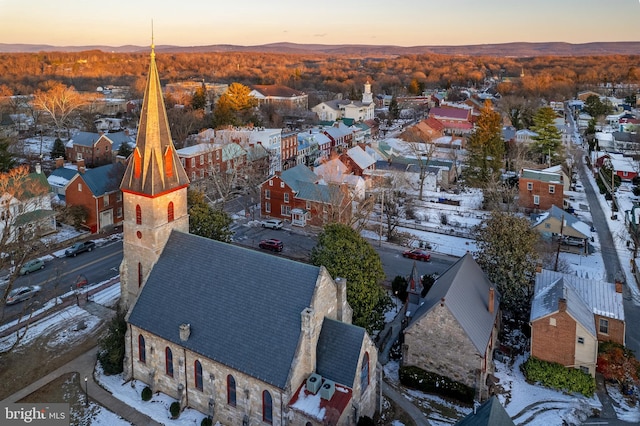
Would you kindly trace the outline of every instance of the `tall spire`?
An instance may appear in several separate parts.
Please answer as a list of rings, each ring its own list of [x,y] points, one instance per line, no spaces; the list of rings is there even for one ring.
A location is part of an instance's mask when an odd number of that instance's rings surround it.
[[[149,73],[144,95],[137,135],[136,146],[131,156],[121,184],[121,190],[125,192],[132,192],[152,197],[189,185],[189,180],[173,145],[158,73],[155,58],[155,47],[152,40]]]

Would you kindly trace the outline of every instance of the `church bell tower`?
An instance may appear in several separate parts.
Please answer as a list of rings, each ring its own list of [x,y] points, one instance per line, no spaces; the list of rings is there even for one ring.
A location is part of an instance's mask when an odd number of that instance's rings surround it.
[[[128,309],[133,305],[152,268],[160,255],[172,230],[178,230],[186,233],[190,230],[187,209],[187,191],[189,180],[173,145],[157,68],[153,43],[151,49],[149,73],[142,104],[135,149],[131,155],[120,188],[123,194],[124,213],[123,232],[123,260],[120,267],[121,291],[121,306]]]

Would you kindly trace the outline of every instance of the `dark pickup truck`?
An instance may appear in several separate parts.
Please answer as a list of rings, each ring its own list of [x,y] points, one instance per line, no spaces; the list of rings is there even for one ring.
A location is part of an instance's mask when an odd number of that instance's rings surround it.
[[[94,241],[88,240],[89,241],[79,242],[75,243],[74,245],[65,250],[65,256],[70,257],[86,251],[92,251],[96,245]]]

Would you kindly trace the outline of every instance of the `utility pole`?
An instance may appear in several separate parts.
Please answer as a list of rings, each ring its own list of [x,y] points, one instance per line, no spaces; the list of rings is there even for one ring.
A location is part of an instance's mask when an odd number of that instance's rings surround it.
[[[558,266],[560,249],[562,244],[563,233],[564,221],[564,213],[561,217],[560,234],[560,239],[558,243],[556,257],[555,262],[554,271],[558,271]]]
[[[383,229],[384,209],[384,189],[381,194],[381,205],[380,224],[379,243],[379,247],[381,246]]]

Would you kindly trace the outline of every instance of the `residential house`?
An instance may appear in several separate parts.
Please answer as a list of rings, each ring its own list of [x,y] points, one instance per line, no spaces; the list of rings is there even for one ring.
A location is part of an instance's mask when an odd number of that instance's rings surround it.
[[[521,144],[530,144],[536,139],[533,139],[539,135],[535,132],[528,129],[520,129],[515,132],[515,139],[516,143]]]
[[[611,153],[608,160],[605,160],[605,164],[608,163],[608,164],[614,172],[621,180],[621,181],[630,182],[637,176],[640,169],[638,162],[629,157],[625,157],[619,154],[615,154]]]
[[[71,139],[66,143],[65,148],[66,158],[72,161],[84,160],[85,167],[95,167],[113,162],[114,158],[122,143],[126,143],[133,147],[133,140],[129,133],[125,131],[124,132],[108,133],[79,132],[73,135]]]
[[[357,176],[365,176],[365,172],[368,171],[375,170],[376,160],[363,149],[359,146],[354,146],[341,155],[340,156],[340,160],[345,163],[353,174]]]
[[[515,424],[499,401],[498,397],[494,395],[488,399],[478,407],[474,407],[473,411],[456,423],[455,426],[515,426]]]
[[[158,132],[158,128],[168,128],[153,51],[145,97],[137,145],[121,184],[126,209],[123,237],[123,261],[120,268],[121,305],[128,310],[125,343],[124,376],[126,380],[141,380],[155,392],[161,392],[178,401],[181,408],[191,407],[212,418],[212,422],[238,425],[260,424],[353,425],[363,416],[374,417],[378,404],[380,373],[375,345],[363,328],[352,325],[352,311],[347,301],[347,281],[330,276],[326,269],[188,233],[187,190],[189,182],[168,133]],[[146,161],[159,154],[165,161]]]
[[[255,145],[261,145],[269,152],[269,174],[275,174],[275,172],[282,170],[283,161],[282,160],[282,129],[271,129],[259,127],[245,127],[241,128],[230,127],[216,130],[214,138],[216,143],[225,144],[233,142],[238,144],[246,150]]]
[[[322,226],[330,222],[348,223],[351,219],[352,211],[351,200],[346,185],[330,184],[322,184],[318,176],[302,163],[292,168],[270,177],[261,186],[261,215],[269,217],[290,220],[293,226]]]
[[[334,158],[323,163],[315,167],[313,171],[325,184],[336,184],[340,185],[344,184],[348,187],[351,198],[359,201],[364,199],[367,187],[365,180],[360,176],[353,174],[348,166],[338,158]]]
[[[353,120],[359,122],[375,119],[375,104],[373,100],[373,96],[371,90],[371,85],[368,81],[364,86],[364,92],[361,101],[337,99],[323,102],[311,108],[311,109],[318,117],[320,121],[337,121],[344,118]]]
[[[449,106],[442,106],[433,108],[429,112],[429,118],[433,118],[439,121],[444,127],[444,133],[449,134],[466,135],[471,133],[474,127],[472,121],[472,109],[468,108],[461,108]]]
[[[411,162],[405,161],[386,161],[381,160],[376,161],[375,170],[369,170],[365,172],[365,177],[373,183],[367,186],[374,187],[387,181],[395,181],[396,179],[404,185],[408,184],[414,188],[420,188],[420,165],[415,161]],[[427,166],[422,184],[424,191],[437,191],[441,182],[443,182],[445,173],[442,168],[434,166]]]
[[[329,126],[323,126],[320,131],[326,135],[330,140],[329,152],[327,152],[325,147],[326,158],[330,157],[332,151],[340,153],[354,146],[353,135],[353,131],[343,123],[339,121]]]
[[[625,339],[625,320],[622,290],[622,282],[608,283],[601,280],[542,269],[536,276],[536,280],[530,318],[531,330],[531,356],[550,362],[556,362],[568,367],[578,368],[595,377],[598,349],[598,343],[610,341],[624,345]]]
[[[298,154],[298,132],[289,131],[282,134],[281,144],[282,156],[282,165],[283,171],[294,166],[297,164]]]
[[[258,100],[259,105],[272,105],[276,107],[281,107],[291,109],[299,108],[304,110],[308,109],[308,95],[305,93],[288,87],[283,85],[253,85],[249,94]]]
[[[589,225],[581,221],[573,215],[554,205],[546,211],[536,217],[532,225],[533,229],[543,234],[563,236],[575,238],[584,241],[585,255],[586,253],[587,240],[591,234],[591,229]]]
[[[65,203],[69,206],[84,206],[87,212],[87,217],[83,224],[90,232],[95,233],[109,229],[120,224],[124,220],[122,194],[118,187],[123,169],[122,163],[114,163],[87,170],[80,159],[77,168],[77,173],[69,180],[65,190]]]
[[[563,191],[566,192],[571,190],[572,181],[571,176],[568,176],[564,169],[563,165],[554,165],[556,166],[547,167],[541,171],[560,174],[562,177],[563,187]]]
[[[528,210],[548,210],[554,205],[564,207],[564,184],[562,174],[544,171],[542,170],[522,169],[520,173],[519,184],[519,203],[520,207]]]
[[[34,172],[29,174],[27,166],[20,166],[6,173],[0,174],[0,179],[3,183],[3,191],[0,195],[0,231],[8,243],[19,238],[29,239],[56,232],[56,222],[55,213],[52,208],[51,199],[51,190],[46,177],[38,164]]]
[[[470,253],[467,253],[442,274],[435,282],[415,312],[406,313],[410,318],[409,323],[404,331],[403,358],[403,366],[413,366],[451,379],[476,390],[481,401],[487,398],[489,387],[487,383],[488,375],[494,371],[493,350],[496,346],[499,327],[499,312],[500,296]]]

